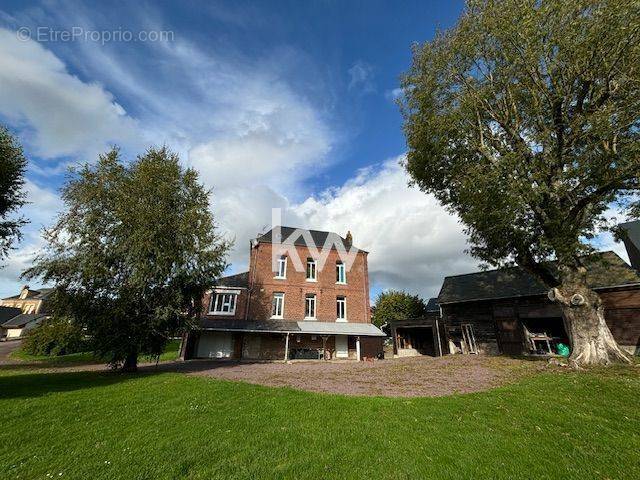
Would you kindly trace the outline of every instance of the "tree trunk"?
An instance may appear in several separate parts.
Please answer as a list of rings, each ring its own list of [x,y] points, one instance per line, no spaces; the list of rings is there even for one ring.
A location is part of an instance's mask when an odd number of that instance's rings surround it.
[[[615,362],[631,363],[630,357],[619,347],[605,321],[603,305],[599,295],[587,286],[585,276],[577,270],[565,278],[560,286],[551,290],[548,297],[561,304],[566,329],[570,339],[572,349],[569,361],[573,366],[606,365]]]
[[[136,372],[137,370],[137,353],[131,353],[129,354],[128,354],[121,368],[122,373],[123,372]]]

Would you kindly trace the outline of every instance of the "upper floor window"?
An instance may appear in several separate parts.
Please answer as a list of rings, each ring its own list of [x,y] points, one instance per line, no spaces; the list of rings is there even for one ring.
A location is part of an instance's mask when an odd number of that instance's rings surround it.
[[[272,318],[283,318],[284,302],[284,293],[274,293],[273,297],[272,306]]]
[[[308,258],[307,261],[306,276],[306,280],[309,281],[317,281],[317,264],[315,260],[311,258]]]
[[[278,260],[278,267],[277,274],[275,278],[284,279],[286,278],[287,258],[286,256],[281,256]]]
[[[337,309],[337,321],[346,321],[347,315],[346,306],[347,308],[346,301],[346,297],[340,296],[341,297],[337,297],[337,305],[336,303]]]
[[[210,313],[221,315],[234,315],[235,313],[237,301],[237,293],[233,292],[215,292],[211,299]]]
[[[346,269],[344,263],[340,261],[339,260],[336,264],[336,283],[342,284],[346,284]]]
[[[316,319],[316,294],[308,294],[305,298],[305,319]]]

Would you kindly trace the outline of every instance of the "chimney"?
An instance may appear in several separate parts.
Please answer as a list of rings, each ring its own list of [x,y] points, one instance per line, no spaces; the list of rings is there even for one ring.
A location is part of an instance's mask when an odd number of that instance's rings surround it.
[[[348,231],[345,238],[347,247],[351,247],[353,242],[353,240],[352,235],[350,231]]]

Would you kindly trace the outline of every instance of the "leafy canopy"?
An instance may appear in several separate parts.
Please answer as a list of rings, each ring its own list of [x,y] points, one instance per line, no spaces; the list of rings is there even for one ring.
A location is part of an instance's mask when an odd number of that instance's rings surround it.
[[[53,228],[45,232],[47,250],[26,273],[27,278],[37,276],[56,285],[54,308],[58,315],[68,315],[87,328],[98,353],[115,365],[127,359],[133,361],[138,354],[159,355],[169,337],[176,334],[199,313],[204,292],[224,270],[229,243],[217,234],[209,207],[209,192],[202,187],[194,170],[181,168],[178,157],[166,148],[149,150],[128,165],[123,162],[117,149],[100,156],[96,165],[85,165],[75,172],[62,189],[62,198],[66,208]]]
[[[411,295],[405,292],[396,290],[381,292],[376,298],[372,321],[378,327],[393,320],[412,319],[420,318],[426,316],[426,306],[423,300],[416,295]]]
[[[415,47],[412,67],[403,79],[405,128],[409,148],[405,166],[418,187],[434,195],[467,225],[473,255],[494,266],[511,259],[537,274],[549,285],[560,281],[538,262],[554,256],[564,265],[574,265],[589,248],[585,241],[597,228],[606,226],[604,214],[614,201],[624,208],[632,208],[638,196],[640,167],[639,124],[640,100],[640,5],[637,1],[555,0],[472,0],[467,3],[466,11],[454,28],[438,34],[433,41]]]
[[[14,242],[21,239],[20,228],[27,222],[22,218],[11,218],[12,214],[25,204],[24,177],[27,161],[18,142],[5,127],[0,126],[0,259],[6,257]]]

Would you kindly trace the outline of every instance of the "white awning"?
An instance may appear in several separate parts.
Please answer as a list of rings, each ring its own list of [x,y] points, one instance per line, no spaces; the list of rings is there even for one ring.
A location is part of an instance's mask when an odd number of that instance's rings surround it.
[[[302,321],[296,322],[301,333],[324,335],[346,335],[375,336],[382,337],[386,336],[383,332],[374,325],[369,323],[330,322]]]

